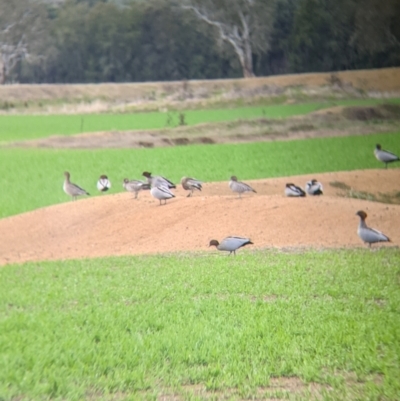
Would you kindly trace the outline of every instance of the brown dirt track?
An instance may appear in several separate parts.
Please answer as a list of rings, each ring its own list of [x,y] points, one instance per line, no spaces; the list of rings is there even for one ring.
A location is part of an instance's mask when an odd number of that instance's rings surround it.
[[[329,182],[340,181],[357,190],[376,194],[398,192],[400,188],[400,169],[374,170],[331,173],[284,178],[246,181],[257,190],[257,194],[246,194],[241,200],[231,193],[226,182],[206,183],[201,193],[189,198],[180,186],[175,191],[176,197],[162,206],[147,192],[140,193],[139,200],[134,200],[130,193],[124,193],[88,198],[56,205],[0,220],[0,231],[3,235],[0,245],[0,264],[50,260],[189,251],[203,251],[216,252],[207,247],[209,240],[213,238],[220,239],[228,235],[249,236],[254,243],[253,249],[298,247],[327,248],[357,247],[363,246],[356,233],[358,218],[355,214],[357,210],[364,209],[368,214],[367,223],[372,227],[379,229],[391,238],[393,247],[400,245],[400,205],[387,204],[343,197],[343,191],[331,186]],[[320,197],[309,197],[301,199],[287,198],[282,194],[286,181],[302,186],[311,178],[318,178],[324,185],[324,195]],[[381,244],[375,246],[388,246]]]

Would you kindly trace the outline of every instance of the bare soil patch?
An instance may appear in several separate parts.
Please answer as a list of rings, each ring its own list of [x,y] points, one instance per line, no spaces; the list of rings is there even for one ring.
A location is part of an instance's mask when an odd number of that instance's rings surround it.
[[[331,186],[329,182],[342,182],[355,190],[373,193],[386,193],[399,190],[400,169],[373,170],[332,173],[249,181],[258,193],[246,195],[240,200],[229,190],[227,182],[206,183],[202,192],[191,198],[186,197],[187,193],[180,187],[175,190],[176,197],[163,206],[147,192],[141,193],[138,200],[134,200],[130,193],[100,196],[56,205],[0,220],[0,230],[2,237],[0,244],[0,264],[34,261],[67,259],[193,251],[214,253],[217,258],[223,254],[208,247],[210,239],[221,239],[229,235],[249,236],[255,244],[250,249],[322,248],[363,247],[356,233],[358,222],[355,212],[363,208],[368,214],[367,224],[382,231],[391,238],[393,244],[381,244],[373,246],[398,246],[400,239],[398,224],[400,220],[400,206],[344,197],[341,189]],[[283,195],[285,183],[290,182],[303,186],[310,178],[318,178],[324,185],[324,195],[319,197],[287,198]]]

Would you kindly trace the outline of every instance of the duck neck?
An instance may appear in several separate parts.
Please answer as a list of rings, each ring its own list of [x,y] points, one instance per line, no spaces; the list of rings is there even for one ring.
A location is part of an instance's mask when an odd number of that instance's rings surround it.
[[[360,218],[359,227],[362,228],[367,228],[367,226],[365,220],[365,219]]]

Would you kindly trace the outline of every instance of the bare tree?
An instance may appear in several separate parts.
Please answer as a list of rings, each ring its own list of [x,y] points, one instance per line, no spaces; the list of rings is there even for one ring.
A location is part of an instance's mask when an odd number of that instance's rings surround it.
[[[24,59],[29,61],[33,61],[41,56],[34,54],[30,51],[31,44],[38,39],[38,35],[42,30],[42,25],[44,21],[43,8],[37,3],[27,0],[0,0],[0,84],[4,84],[9,76],[11,72],[18,62]]]
[[[185,0],[182,5],[183,8],[193,11],[198,18],[213,27],[214,27],[220,40],[227,42],[232,46],[239,59],[242,69],[244,77],[254,77],[253,60],[253,53],[267,51],[269,46],[269,36],[272,26],[272,16],[274,0]]]

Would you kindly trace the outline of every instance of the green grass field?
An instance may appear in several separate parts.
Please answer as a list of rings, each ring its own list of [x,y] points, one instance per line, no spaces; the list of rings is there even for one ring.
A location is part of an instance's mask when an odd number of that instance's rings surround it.
[[[107,174],[114,185],[109,193],[123,192],[122,181],[125,177],[140,179],[144,170],[163,175],[178,183],[183,175],[193,176],[204,181],[228,181],[231,175],[236,175],[241,179],[251,179],[286,176],[301,174],[383,167],[373,156],[373,150],[377,142],[399,154],[400,133],[361,136],[322,138],[302,140],[238,144],[181,146],[168,148],[105,150],[49,150],[27,149],[0,149],[0,175],[2,179],[2,195],[0,199],[0,218],[52,204],[70,201],[62,189],[64,170],[70,171],[72,181],[83,187],[93,195],[98,194],[95,185],[100,174]]]
[[[160,129],[179,126],[179,112],[149,112],[147,113],[123,114],[98,114],[76,115],[0,115],[0,142],[35,139],[55,135],[71,135],[83,132],[91,132],[121,130],[137,130]],[[366,106],[390,102],[399,103],[400,99],[381,100],[377,99],[358,99],[327,102],[297,104],[269,105],[258,107],[246,107],[226,109],[204,110],[189,110],[181,112],[185,115],[185,121],[187,125],[257,118],[282,118],[309,113],[321,109],[341,105],[349,106],[354,105]]]
[[[207,393],[195,397],[196,385],[203,385],[211,399],[244,399],[262,393],[265,398],[287,398],[287,389],[267,389],[272,377],[295,377],[304,381],[306,392],[293,399],[360,400],[398,400],[400,396],[400,251],[392,248],[372,252],[368,250],[317,251],[284,253],[270,250],[240,252],[237,257],[226,257],[214,251],[206,253],[34,263],[2,267],[0,274],[0,400],[7,400],[158,399],[168,393],[183,397],[166,399],[205,399]],[[319,393],[307,392],[309,383],[316,383]]]

